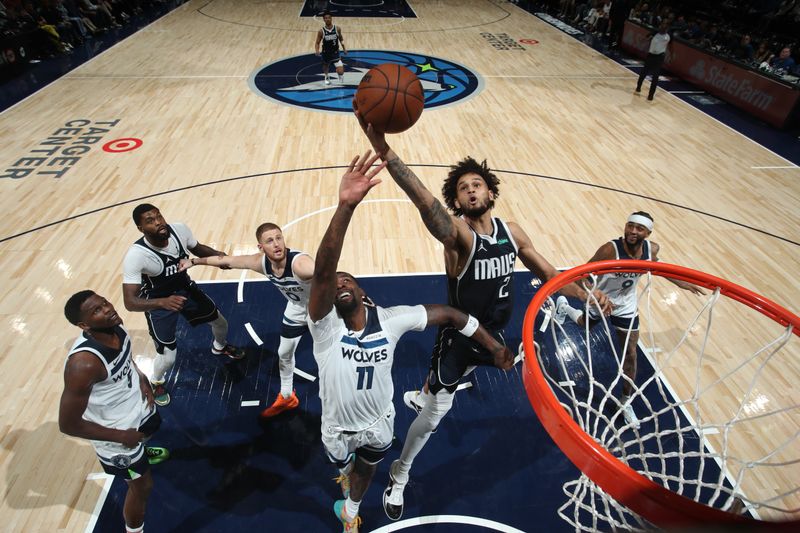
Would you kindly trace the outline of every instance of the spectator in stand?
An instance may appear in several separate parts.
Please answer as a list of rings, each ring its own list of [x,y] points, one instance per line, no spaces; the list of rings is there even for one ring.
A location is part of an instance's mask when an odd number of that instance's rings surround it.
[[[746,63],[749,63],[753,61],[755,52],[751,43],[751,36],[748,34],[744,34],[736,47],[734,47],[731,54],[733,58]]]
[[[687,23],[684,15],[678,15],[674,20],[671,25],[670,30],[673,34],[677,35],[681,35],[685,31],[687,27]]]
[[[754,54],[753,61],[758,65],[767,62],[772,56],[770,49],[766,40],[762,40],[759,44],[757,49]]]
[[[796,64],[791,55],[791,49],[787,47],[782,48],[777,57],[773,56],[770,62],[770,66],[776,73],[780,72],[787,73],[793,72]]]
[[[610,47],[617,47],[624,31],[624,23],[632,8],[632,0],[614,0],[611,6],[609,14],[609,25]]]

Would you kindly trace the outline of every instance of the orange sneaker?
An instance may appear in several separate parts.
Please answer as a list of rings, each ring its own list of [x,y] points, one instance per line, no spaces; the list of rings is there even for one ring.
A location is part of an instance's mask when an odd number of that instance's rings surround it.
[[[275,416],[285,411],[299,407],[299,401],[294,390],[291,395],[289,398],[284,398],[282,394],[278,393],[277,397],[271,406],[262,411],[260,418],[267,418]]]

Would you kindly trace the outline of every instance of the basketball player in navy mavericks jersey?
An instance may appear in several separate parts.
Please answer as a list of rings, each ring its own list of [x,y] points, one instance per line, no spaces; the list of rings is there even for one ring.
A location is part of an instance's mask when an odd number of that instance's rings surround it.
[[[307,320],[308,299],[310,292],[310,284],[314,269],[314,261],[307,253],[287,248],[280,227],[273,223],[265,222],[256,229],[256,236],[260,253],[241,256],[213,256],[181,260],[180,266],[181,272],[194,265],[208,265],[223,268],[248,269],[267,276],[270,282],[283,294],[287,301],[280,332],[280,341],[278,351],[281,389],[273,403],[261,413],[261,418],[268,418],[297,407],[299,400],[293,388],[293,374],[295,366],[295,353],[302,335],[308,331]]]
[[[105,472],[123,479],[129,484],[122,512],[128,533],[143,532],[146,503],[154,482],[148,465],[159,463],[169,456],[165,448],[146,448],[143,443],[160,427],[161,420],[156,410],[152,390],[146,377],[137,367],[131,356],[131,340],[112,304],[91,290],[75,293],[67,302],[64,310],[66,319],[83,330],[68,353],[64,371],[64,390],[61,397],[59,412],[59,428],[65,434],[90,440]]]
[[[637,348],[639,335],[638,299],[636,287],[641,274],[635,273],[621,272],[599,276],[597,288],[607,294],[614,306],[610,319],[611,324],[617,331],[617,337],[624,353],[623,362],[623,374],[627,377],[623,381],[620,402],[623,407],[623,415],[626,422],[638,428],[639,423],[630,401],[634,386],[637,369]],[[588,262],[630,259],[649,261],[658,261],[659,245],[647,239],[653,231],[654,225],[653,217],[649,213],[638,211],[630,215],[625,225],[623,236],[602,245]],[[585,312],[571,307],[564,296],[558,298],[556,306],[556,316],[565,313],[581,327],[585,326]],[[679,287],[697,294],[706,294],[702,289],[685,281],[666,278]],[[591,305],[589,311],[590,327],[600,323],[600,315]]]
[[[197,241],[188,227],[183,223],[167,224],[159,209],[150,204],[140,204],[134,209],[132,217],[143,236],[130,247],[123,262],[123,293],[125,308],[130,311],[145,311],[149,330],[157,351],[152,379],[156,403],[160,405],[167,405],[171,399],[164,385],[166,375],[174,364],[177,352],[176,332],[178,315],[183,315],[192,327],[205,323],[210,323],[214,339],[210,352],[216,355],[224,355],[233,360],[242,359],[245,355],[243,350],[227,343],[228,323],[218,310],[214,302],[191,280],[186,272],[180,271],[180,260],[189,258],[189,251],[199,257],[220,256],[225,254]]]
[[[334,510],[346,532],[357,532],[360,524],[359,507],[376,469],[392,443],[394,415],[391,370],[397,341],[407,331],[419,331],[430,325],[456,330],[493,357],[497,366],[510,367],[514,361],[511,352],[478,323],[476,318],[449,306],[437,305],[398,306],[383,308],[369,304],[363,291],[351,275],[337,270],[346,231],[356,207],[380,180],[375,177],[384,167],[384,163],[370,170],[377,157],[368,153],[354,159],[340,182],[339,203],[318,249],[308,308],[310,329],[314,340],[314,355],[320,370],[320,397],[322,401],[322,441],[329,459],[339,467],[344,500],[335,501]]]
[[[328,76],[330,63],[335,66],[340,84],[344,82],[344,65],[341,59],[339,49],[341,44],[342,55],[347,53],[341,30],[338,26],[333,25],[332,20],[332,14],[325,10],[323,17],[324,26],[318,31],[315,43],[315,54],[322,57],[322,67],[324,75],[324,83],[329,86],[330,82]],[[320,52],[320,44],[322,48]]]
[[[514,263],[517,257],[542,280],[547,281],[559,273],[534,247],[530,239],[518,225],[493,217],[491,211],[499,191],[497,178],[485,164],[468,157],[452,167],[441,190],[452,216],[388,145],[384,134],[376,131],[361,116],[353,99],[354,110],[361,126],[375,151],[387,164],[390,174],[417,207],[427,228],[444,246],[446,274],[448,278],[448,299],[450,304],[478,318],[499,342],[504,342],[502,331],[510,318],[512,306]],[[418,416],[411,425],[400,458],[392,463],[390,470],[390,482],[384,494],[384,508],[389,519],[398,520],[403,513],[403,493],[413,461],[452,406],[454,394],[461,378],[468,374],[478,365],[496,365],[495,360],[470,339],[451,329],[440,329],[431,359],[431,367],[422,392],[410,391],[404,394],[404,403],[418,412]],[[573,282],[560,291],[585,301],[590,295]],[[597,290],[595,295],[607,313],[610,305],[603,293]]]

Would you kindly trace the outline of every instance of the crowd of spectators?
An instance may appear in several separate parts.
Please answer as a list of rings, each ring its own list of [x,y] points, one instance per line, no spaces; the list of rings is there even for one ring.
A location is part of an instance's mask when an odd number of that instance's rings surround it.
[[[164,0],[0,0],[0,36],[4,43],[24,42],[29,48],[29,59],[38,60],[70,53],[75,47],[100,34],[126,24],[130,18],[149,6],[166,1]]]
[[[800,77],[800,0],[768,0],[756,1],[734,0],[713,0],[702,2],[675,0],[664,1],[630,0],[551,0],[539,3],[541,8],[547,9],[566,22],[606,41],[611,47],[618,46],[626,18],[654,29],[667,20],[672,37],[744,65],[780,76]]]

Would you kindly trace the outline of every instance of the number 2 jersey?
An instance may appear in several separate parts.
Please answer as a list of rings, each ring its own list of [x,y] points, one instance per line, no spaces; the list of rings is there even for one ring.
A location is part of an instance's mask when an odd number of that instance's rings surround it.
[[[474,237],[471,252],[465,266],[456,278],[448,278],[448,304],[477,318],[485,328],[495,331],[502,330],[510,319],[513,309],[513,275],[518,248],[507,225],[500,218],[492,217],[493,230],[491,235],[481,235],[473,230]]]
[[[86,420],[107,428],[123,430],[138,428],[155,413],[155,406],[151,410],[142,396],[140,385],[140,378],[131,357],[131,344],[129,335],[123,327],[117,325],[114,329],[121,342],[121,349],[117,350],[104,345],[85,333],[81,334],[74,343],[67,356],[66,363],[73,354],[84,351],[94,354],[104,365],[107,371],[107,378],[93,385],[83,417]],[[140,458],[144,448],[141,444],[135,449],[128,448],[117,442],[90,440],[100,460],[111,465],[111,458],[117,455],[131,455],[133,463]]]
[[[335,428],[342,431],[358,432],[370,427],[391,409],[394,389],[391,374],[395,348],[400,337],[408,331],[421,331],[427,327],[427,312],[423,305],[418,306],[366,307],[367,321],[363,331],[357,332],[348,329],[343,319],[339,317],[334,306],[328,315],[315,323],[309,318],[308,324],[314,341],[313,352],[319,368],[319,392],[322,403],[322,426]]]

